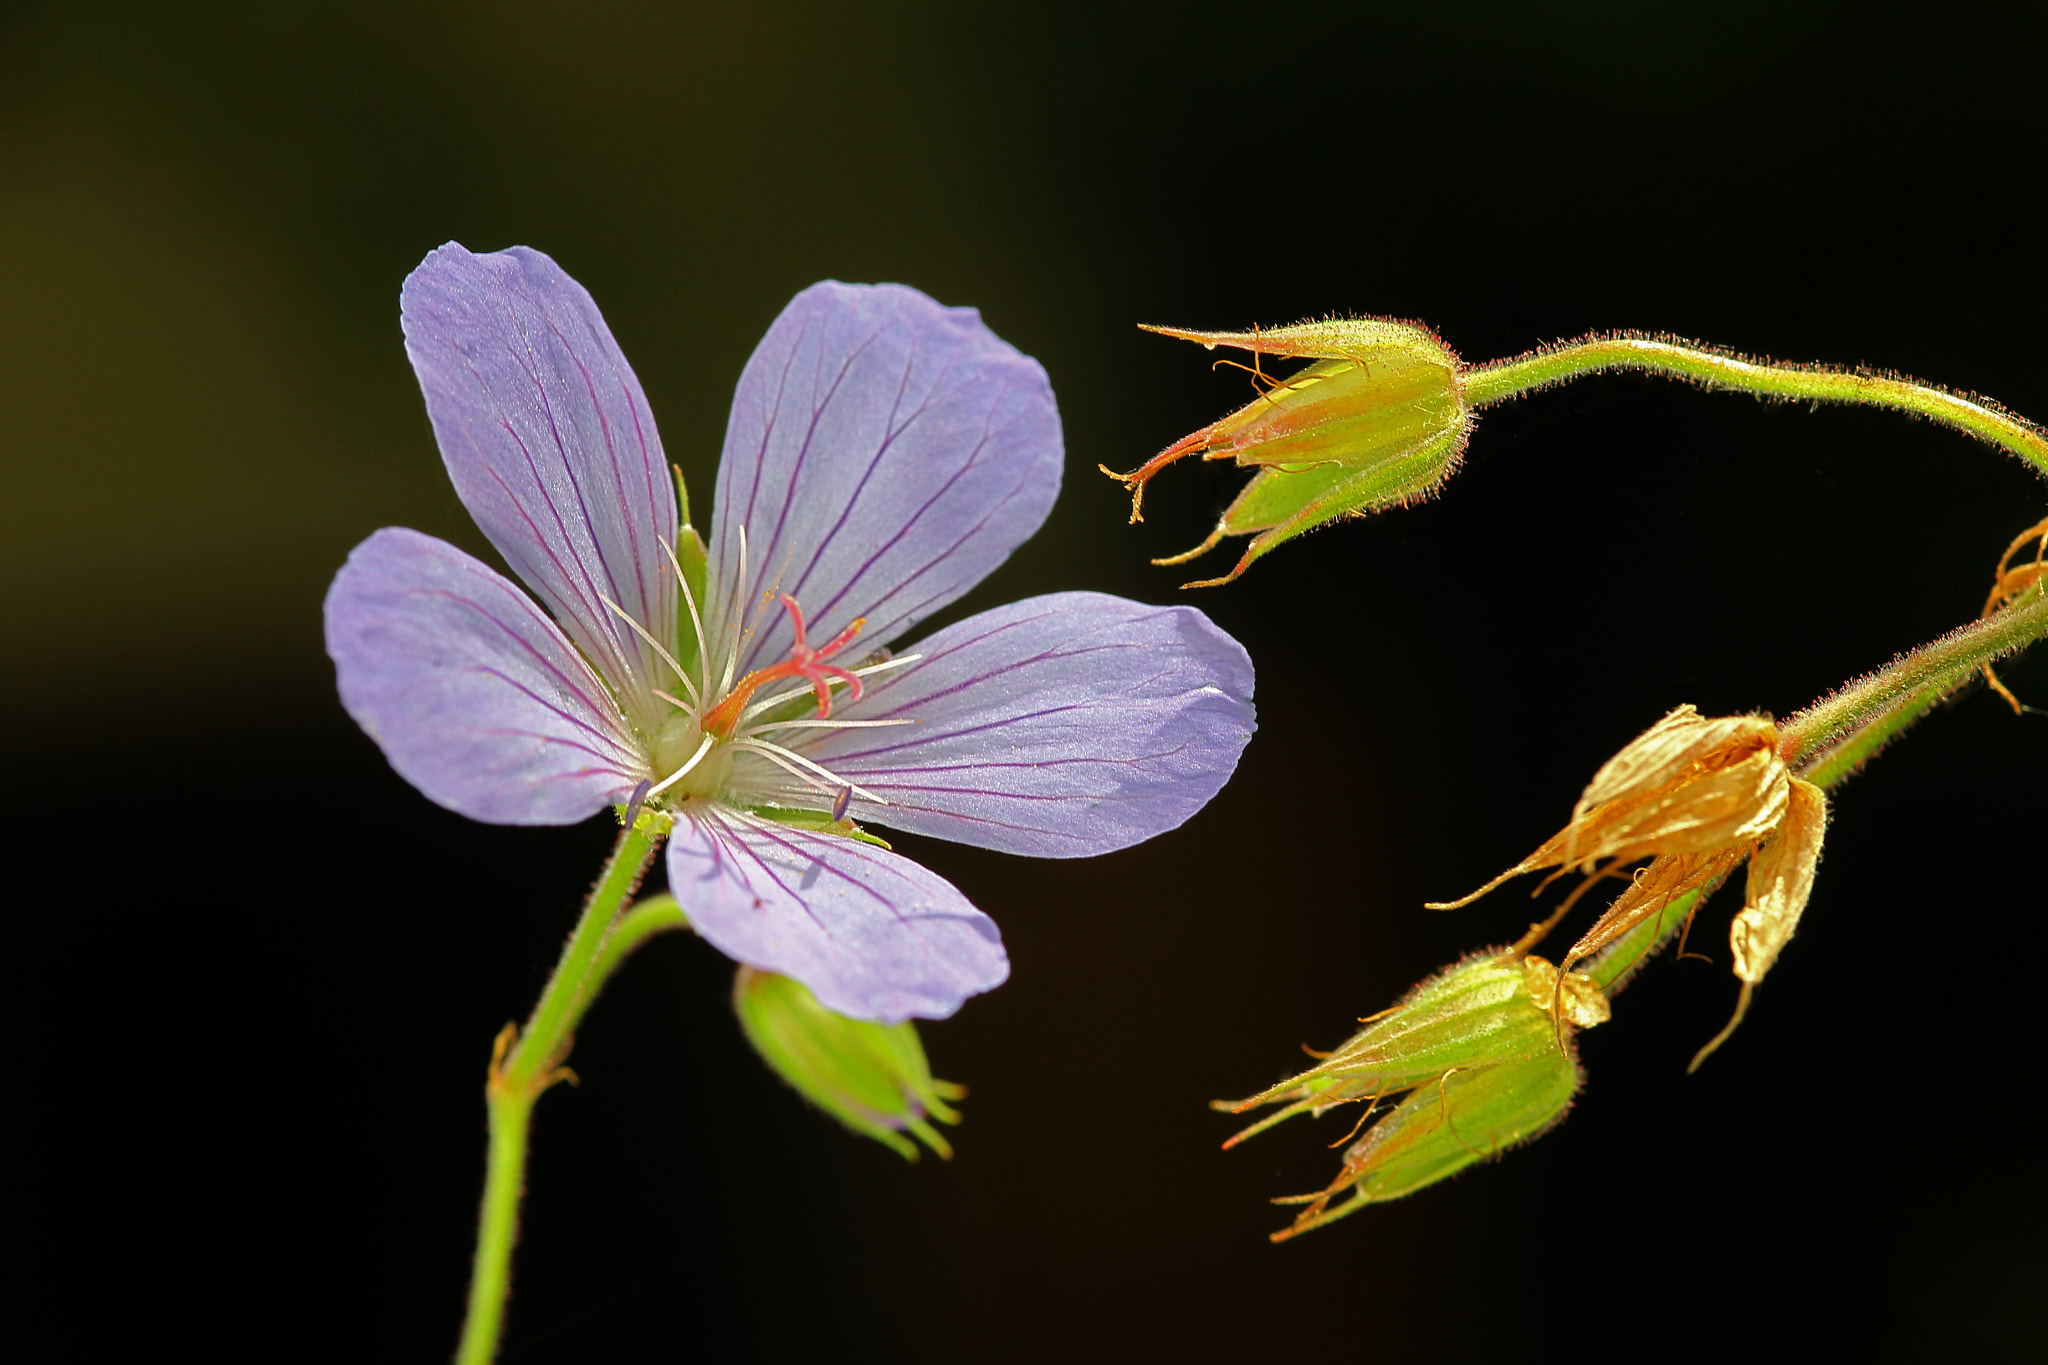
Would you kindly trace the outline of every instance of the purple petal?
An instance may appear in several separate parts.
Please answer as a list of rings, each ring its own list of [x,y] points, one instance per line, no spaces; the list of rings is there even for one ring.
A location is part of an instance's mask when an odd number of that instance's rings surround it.
[[[1063,447],[1055,402],[1042,368],[988,331],[972,308],[947,309],[903,285],[852,286],[826,281],[803,292],[783,311],[754,352],[735,393],[718,483],[712,578],[722,595],[712,614],[728,629],[739,577],[740,526],[747,528],[748,638],[738,672],[784,657],[792,640],[788,619],[761,591],[769,588],[799,598],[816,642],[833,636],[858,616],[869,618],[857,652],[881,645],[974,586],[1039,527],[1058,493]]]
[[[834,720],[913,719],[911,726],[789,732],[798,751],[889,804],[854,798],[850,813],[860,820],[997,850],[1044,857],[1086,856],[1125,847],[1180,825],[1221,789],[1254,729],[1253,668],[1243,648],[1195,608],[1156,608],[1094,593],[1064,593],[1012,603],[945,628],[913,648],[924,658],[899,673],[874,677],[862,701],[833,709]],[[814,805],[791,788],[782,798]]]
[[[660,542],[674,545],[676,496],[642,389],[587,292],[543,254],[521,247],[480,256],[452,242],[431,253],[403,284],[400,309],[406,344],[449,475],[461,499],[492,544],[626,700],[638,720],[649,725],[667,711],[645,695],[667,677],[657,655],[606,607],[609,598],[666,642],[675,634],[677,588]]]
[[[969,996],[994,988],[1008,976],[1008,960],[995,925],[946,881],[912,861],[870,844],[766,822],[732,809],[695,803],[678,816],[668,847],[669,887],[697,931],[730,958],[801,980],[830,1008],[852,1017],[896,1022],[909,1017],[945,1018]]]
[[[491,824],[572,824],[625,795],[647,772],[647,764],[600,680],[560,631],[522,591],[494,570],[445,542],[410,530],[384,528],[354,549],[324,601],[327,650],[336,665],[342,703],[406,780],[443,807]]]

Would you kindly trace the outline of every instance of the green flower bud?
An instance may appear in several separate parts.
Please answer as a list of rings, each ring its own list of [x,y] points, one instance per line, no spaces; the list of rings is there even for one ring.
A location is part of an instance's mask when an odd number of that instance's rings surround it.
[[[957,1125],[961,1116],[946,1102],[964,1097],[966,1088],[934,1079],[914,1026],[908,1022],[891,1025],[850,1019],[824,1007],[806,986],[790,978],[742,965],[735,979],[734,1003],[743,1031],[763,1060],[799,1092],[853,1130],[882,1142],[914,1162],[920,1153],[903,1132],[912,1133],[943,1158],[950,1158],[953,1149],[926,1119]]]
[[[1369,1203],[1385,1202],[1414,1192],[1543,1133],[1564,1116],[1584,1077],[1571,1047],[1546,1046],[1516,1060],[1446,1074],[1434,1084],[1421,1087],[1347,1149],[1341,1175],[1320,1193],[1274,1201],[1306,1205],[1291,1227],[1272,1235],[1276,1243],[1351,1213]],[[1352,1196],[1332,1209],[1329,1201],[1348,1189]]]
[[[1143,486],[1166,465],[1199,451],[1206,460],[1230,459],[1259,471],[1226,511],[1212,534],[1194,550],[1153,562],[1178,565],[1208,551],[1228,536],[1256,536],[1233,570],[1223,577],[1187,584],[1196,587],[1227,583],[1280,543],[1337,518],[1363,514],[1428,498],[1455,469],[1472,425],[1456,354],[1428,329],[1414,323],[1370,318],[1316,322],[1252,333],[1206,333],[1156,327],[1146,329],[1197,342],[1211,349],[1223,345],[1251,350],[1254,376],[1270,385],[1255,402],[1175,443],[1129,475],[1103,470],[1133,489],[1132,522],[1141,521]],[[1315,363],[1285,379],[1270,380],[1257,365],[1260,355],[1311,358]]]
[[[1582,1081],[1569,1030],[1607,1022],[1608,999],[1585,973],[1561,974],[1547,959],[1488,950],[1428,979],[1393,1009],[1363,1021],[1367,1026],[1309,1070],[1244,1101],[1214,1104],[1235,1113],[1264,1104],[1285,1104],[1282,1109],[1230,1138],[1227,1148],[1299,1113],[1321,1114],[1344,1103],[1364,1102],[1359,1128],[1376,1113],[1382,1100],[1412,1092],[1347,1149],[1341,1174],[1325,1191],[1276,1201],[1307,1206],[1278,1241],[1352,1212],[1365,1204],[1399,1198],[1539,1134],[1561,1117]],[[1329,1201],[1348,1190],[1352,1196],[1333,1210]]]
[[[1368,1026],[1321,1058],[1320,1064],[1245,1100],[1214,1102],[1212,1107],[1236,1114],[1272,1103],[1286,1106],[1227,1139],[1226,1149],[1303,1112],[1318,1117],[1343,1104],[1366,1101],[1369,1114],[1378,1101],[1444,1077],[1558,1047],[1559,1025],[1550,1012],[1561,978],[1553,965],[1537,955],[1517,961],[1498,950],[1486,950],[1422,982],[1396,1007],[1361,1021]],[[1565,977],[1563,1023],[1586,1028],[1607,1019],[1607,1001],[1588,977],[1574,972]]]

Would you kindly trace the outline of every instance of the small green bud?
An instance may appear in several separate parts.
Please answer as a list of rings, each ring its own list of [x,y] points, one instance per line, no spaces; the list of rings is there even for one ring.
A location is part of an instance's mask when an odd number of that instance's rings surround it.
[[[1129,475],[1106,471],[1133,489],[1132,522],[1141,521],[1143,486],[1166,465],[1193,453],[1259,469],[1203,543],[1187,553],[1153,561],[1162,565],[1184,563],[1211,549],[1227,536],[1256,536],[1230,574],[1185,586],[1212,586],[1231,581],[1276,545],[1339,517],[1359,515],[1428,498],[1455,469],[1473,422],[1462,390],[1458,357],[1434,333],[1416,323],[1367,318],[1318,322],[1249,333],[1209,333],[1154,327],[1149,330],[1215,347],[1222,344],[1252,351],[1254,376],[1270,385],[1252,404],[1181,439]],[[1315,362],[1286,379],[1271,379],[1257,366],[1260,355],[1309,358]]]
[[[1302,1112],[1318,1116],[1344,1103],[1364,1102],[1361,1128],[1387,1098],[1412,1092],[1347,1150],[1341,1175],[1324,1191],[1275,1202],[1308,1205],[1279,1241],[1373,1203],[1401,1197],[1541,1133],[1562,1115],[1582,1080],[1569,1031],[1607,1022],[1608,999],[1585,973],[1561,974],[1547,959],[1489,949],[1421,983],[1398,1006],[1363,1021],[1367,1027],[1323,1058],[1319,1065],[1246,1100],[1213,1105],[1236,1113],[1267,1103],[1285,1107],[1227,1140],[1226,1148]],[[1329,1201],[1348,1189],[1353,1196],[1332,1212]]]
[[[1212,1107],[1235,1113],[1274,1103],[1286,1106],[1229,1138],[1226,1149],[1301,1113],[1318,1116],[1346,1103],[1367,1102],[1369,1112],[1378,1101],[1451,1074],[1558,1047],[1558,1027],[1549,1010],[1560,980],[1553,965],[1536,955],[1520,960],[1489,949],[1422,982],[1396,1007],[1361,1021],[1368,1026],[1322,1057],[1318,1065],[1243,1101],[1215,1101]],[[1583,973],[1565,977],[1566,1023],[1587,1028],[1606,1019],[1606,999]]]
[[[957,1125],[961,1117],[946,1101],[964,1098],[965,1088],[934,1079],[914,1026],[908,1022],[892,1025],[850,1019],[824,1007],[807,987],[794,979],[742,965],[735,979],[734,1003],[743,1031],[763,1060],[804,1096],[855,1131],[878,1140],[914,1162],[919,1150],[903,1134],[908,1130],[944,1159],[953,1154],[949,1144],[926,1119]]]
[[[1417,1090],[1346,1150],[1342,1174],[1324,1191],[1274,1202],[1306,1205],[1291,1227],[1273,1235],[1276,1243],[1349,1214],[1369,1203],[1385,1202],[1416,1191],[1541,1134],[1563,1117],[1584,1076],[1570,1047],[1547,1046],[1519,1059],[1448,1074]],[[1330,1199],[1348,1189],[1352,1196],[1332,1210]]]

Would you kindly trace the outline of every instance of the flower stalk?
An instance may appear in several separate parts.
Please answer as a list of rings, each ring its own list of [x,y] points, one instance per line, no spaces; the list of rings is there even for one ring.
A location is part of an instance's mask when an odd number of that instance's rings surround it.
[[[1666,336],[1625,331],[1589,337],[1516,357],[1465,368],[1460,378],[1465,399],[1474,408],[1484,407],[1589,374],[1624,369],[1689,380],[1705,387],[1793,401],[1829,402],[1879,407],[1926,417],[2003,447],[2048,476],[2048,433],[1987,399],[1961,394],[1895,374],[1753,360],[1735,353]]]
[[[469,1301],[457,1357],[458,1365],[487,1365],[496,1355],[510,1281],[511,1250],[515,1241],[533,1105],[540,1095],[559,1081],[576,1081],[565,1063],[576,1027],[608,976],[632,949],[654,933],[684,925],[672,897],[657,897],[621,917],[620,911],[645,874],[670,823],[665,816],[642,811],[631,828],[624,829],[523,1032],[511,1023],[496,1038],[485,1085],[490,1133],[485,1184]]]
[[[1140,520],[1142,492],[1149,479],[1182,458],[1229,459],[1256,472],[1204,542],[1186,553],[1153,560],[1159,566],[1186,563],[1231,537],[1253,537],[1230,573],[1183,585],[1208,588],[1232,581],[1278,544],[1345,517],[1361,516],[1434,497],[1456,471],[1477,411],[1570,380],[1610,370],[1631,370],[1685,380],[1704,387],[1781,400],[1871,406],[1925,417],[2001,447],[2048,476],[2048,432],[1992,401],[1890,373],[1854,368],[1761,361],[1674,337],[1625,331],[1590,336],[1505,359],[1468,366],[1421,323],[1361,318],[1234,333],[1146,328],[1209,347],[1228,346],[1252,352],[1254,381],[1265,386],[1254,403],[1175,442],[1134,471],[1109,474],[1133,490],[1132,521]],[[1271,377],[1261,367],[1261,356],[1308,359],[1313,363],[1288,377]],[[1994,601],[2039,576],[2037,567],[2001,584]]]

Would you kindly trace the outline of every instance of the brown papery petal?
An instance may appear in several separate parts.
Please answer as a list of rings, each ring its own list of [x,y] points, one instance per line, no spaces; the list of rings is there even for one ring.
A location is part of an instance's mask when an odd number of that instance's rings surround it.
[[[1825,795],[1818,787],[1796,778],[1791,781],[1788,809],[1775,837],[1758,852],[1750,867],[1746,908],[1735,917],[1730,932],[1735,974],[1746,983],[1760,983],[1795,930],[1812,888],[1828,813]]]
[[[1584,867],[1599,859],[1711,851],[1759,841],[1778,826],[1786,807],[1789,772],[1773,748],[1759,748],[1727,766],[1674,783],[1604,803],[1587,814],[1573,829],[1574,864]]]
[[[1680,895],[1709,885],[1733,871],[1747,852],[1746,846],[1705,853],[1687,853],[1661,857],[1636,873],[1632,884],[1570,950],[1565,959],[1566,966],[1601,949],[1653,915],[1661,913]]]
[[[1631,742],[1598,770],[1575,806],[1572,825],[1580,828],[1602,805],[1641,798],[1687,780],[1692,774],[1722,769],[1756,752],[1775,748],[1779,734],[1773,721],[1759,717],[1702,718],[1690,704],[1677,708]],[[1577,862],[1584,860],[1573,838],[1567,860]]]

